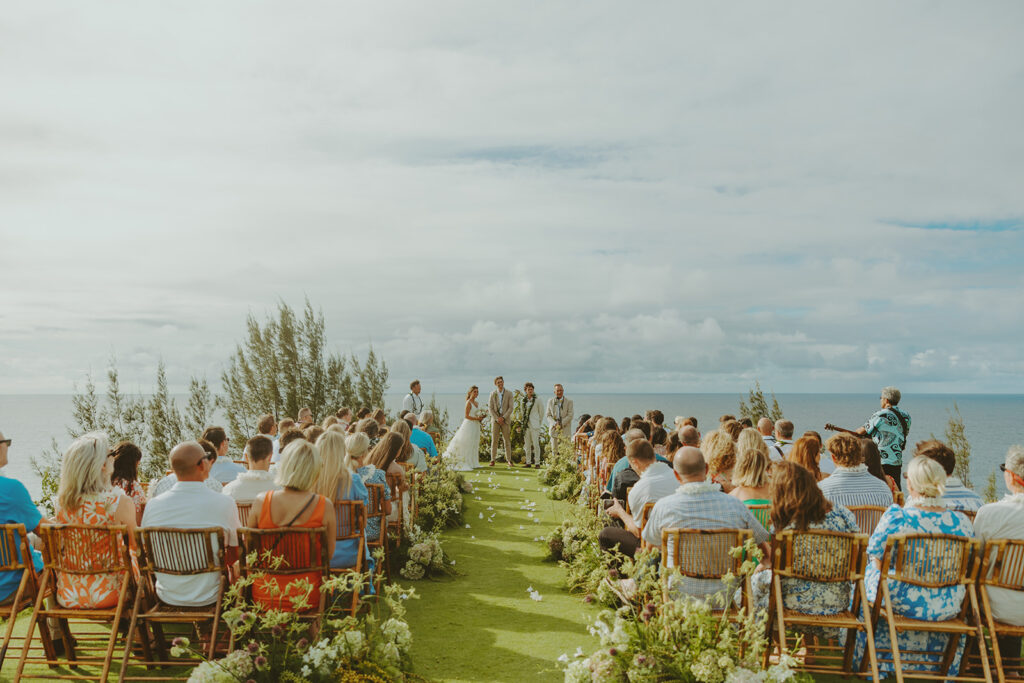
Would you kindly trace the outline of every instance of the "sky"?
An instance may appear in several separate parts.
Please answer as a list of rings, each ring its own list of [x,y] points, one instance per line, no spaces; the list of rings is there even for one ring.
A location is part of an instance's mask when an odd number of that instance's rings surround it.
[[[873,392],[888,384],[918,392],[1022,392],[1024,322],[1024,2],[884,2],[586,2],[249,2],[183,3],[89,0],[74,4],[6,3],[0,15],[0,393],[68,393],[116,357],[124,388],[148,393],[162,358],[174,390],[196,375],[214,382],[245,330],[246,316],[266,317],[281,300],[299,308],[306,297],[324,313],[330,348],[362,355],[371,343],[389,366],[395,391],[419,377],[426,392],[455,392],[502,374],[514,384],[564,382],[567,392],[742,392],[756,381],[776,392]]]

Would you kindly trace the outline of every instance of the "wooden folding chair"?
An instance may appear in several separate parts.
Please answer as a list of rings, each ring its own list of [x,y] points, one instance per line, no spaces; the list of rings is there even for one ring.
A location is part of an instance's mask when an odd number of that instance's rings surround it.
[[[250,501],[246,502],[236,502],[236,504],[239,520],[241,526],[248,526],[248,519],[254,501]]]
[[[351,567],[338,568],[330,567],[330,574],[336,574],[353,573],[360,574],[364,572],[364,557],[366,550],[365,528],[366,522],[366,512],[362,501],[338,501],[333,504],[336,517],[336,542],[355,540],[357,544],[356,563]],[[351,615],[355,616],[358,606],[359,591],[353,591],[349,611]]]
[[[584,458],[587,454],[589,447],[589,438],[584,434],[576,434],[573,439],[574,452],[577,458]]]
[[[870,680],[879,680],[872,626],[868,615],[866,589],[864,583],[868,535],[816,530],[785,530],[776,534],[773,543],[772,581],[767,628],[769,645],[765,653],[765,666],[776,644],[782,650],[787,647],[787,628],[815,626],[846,630],[846,647],[824,642],[825,638],[814,637],[815,645],[805,639],[803,644],[806,655],[802,668],[809,673],[840,673],[846,676],[855,675],[852,665],[857,633],[862,630],[866,635],[866,659],[870,664]],[[847,584],[852,588],[852,600],[850,609],[831,615],[811,614],[787,608],[785,604],[786,578],[820,583]],[[824,651],[824,656],[811,657],[813,650]]]
[[[29,658],[29,651],[36,627],[40,626],[41,638],[49,618],[57,619],[66,651],[66,662],[69,666],[98,665],[102,673],[92,676],[81,673],[44,675],[34,674],[34,678],[52,678],[107,681],[122,618],[134,619],[135,613],[129,602],[136,589],[132,566],[127,527],[122,525],[108,526],[93,526],[77,524],[57,525],[43,525],[38,529],[43,542],[44,569],[14,680],[22,679],[26,663],[45,664],[52,667],[62,663],[48,653],[45,659]],[[119,585],[116,605],[108,608],[68,608],[56,604],[50,608],[44,601],[44,596],[56,591],[59,576],[78,577],[105,575],[116,575]],[[73,640],[68,622],[72,620],[111,623],[109,635],[82,632]],[[89,645],[96,645],[97,656],[80,657],[75,646],[89,652]],[[148,641],[144,632],[139,631],[145,655],[150,656]],[[105,648],[99,649],[105,641]]]
[[[391,492],[392,510],[393,519],[389,516],[386,527],[389,540],[393,541],[396,547],[400,546],[404,527],[405,512],[404,508],[403,493],[401,486],[402,481],[402,477],[396,474],[386,473],[386,479]]]
[[[415,465],[411,463],[399,463],[405,471],[408,484],[409,506],[407,521],[412,522],[418,517],[418,509],[417,492],[418,486],[421,476],[415,469]]]
[[[859,506],[849,506],[848,509],[854,516],[861,533],[871,535],[887,508],[883,506],[863,505]]]
[[[905,497],[903,491],[897,491],[894,495],[894,499],[895,503],[901,507],[905,506]]]
[[[914,679],[980,681],[992,682],[975,585],[981,562],[980,543],[968,537],[937,534],[908,534],[888,537],[881,563],[880,580],[872,610],[872,623],[877,624],[880,616],[884,615],[891,642],[891,655],[897,683],[903,683],[904,674]],[[965,596],[959,614],[954,618],[943,621],[918,620],[894,613],[889,588],[889,580],[932,589],[964,586]],[[907,658],[899,649],[898,636],[899,631],[919,631],[944,633],[950,636],[937,673],[906,668],[913,665],[934,667],[937,663]],[[955,657],[961,635],[968,637],[968,644],[976,641],[983,668],[984,678],[962,674],[954,677],[947,674]],[[967,669],[967,652],[965,648],[961,669]],[[881,662],[881,649],[875,648]],[[862,660],[861,671],[865,668]]]
[[[228,568],[225,561],[226,533],[222,527],[191,529],[163,527],[148,527],[135,530],[138,557],[140,590],[136,591],[133,613],[126,639],[119,681],[125,680],[131,649],[132,638],[137,629],[144,632],[148,627],[153,634],[158,658],[142,661],[146,665],[195,667],[198,662],[194,660],[171,660],[162,624],[194,624],[198,636],[200,624],[210,623],[209,644],[204,655],[211,660],[215,655],[224,593],[230,580]],[[208,573],[219,573],[220,583],[216,597],[212,602],[202,606],[176,606],[161,600],[156,588],[157,573],[173,576],[192,576]],[[141,677],[133,676],[131,680],[167,680],[166,677]]]
[[[655,503],[652,502],[645,503],[640,512],[638,527],[639,526],[641,533],[641,549],[651,547],[651,546],[642,540],[642,533],[645,526],[654,507]]]
[[[771,522],[770,523],[771,504],[765,504],[747,505],[748,509],[759,523],[763,526],[765,530],[769,530]]]
[[[964,515],[973,523],[975,519],[977,512],[976,510],[955,510],[957,512]]]
[[[376,539],[366,537],[366,543],[371,555],[379,548],[384,552],[384,571],[390,578],[390,557],[386,540],[387,526],[386,515],[384,511],[385,493],[385,486],[381,484],[371,484],[366,484],[369,496],[369,508],[366,514],[367,523],[373,519],[379,520],[378,527],[380,531]],[[380,567],[377,576],[380,576]]]
[[[734,548],[743,546],[747,540],[753,538],[753,533],[747,529],[695,529],[667,528],[662,530],[661,545],[662,586],[664,599],[671,599],[672,588],[669,584],[669,579],[675,569],[685,578],[720,581],[729,573],[737,574],[743,557],[733,557],[729,551]],[[722,608],[730,620],[739,619],[739,613],[730,594],[724,596]],[[741,592],[741,607],[748,607],[751,603],[751,589],[749,577],[745,577]]]
[[[1002,653],[998,641],[999,637],[1024,637],[1024,627],[1008,624],[995,619],[992,609],[993,600],[989,592],[992,588],[1015,591],[1024,593],[1024,540],[1010,539],[998,539],[989,541],[985,545],[985,555],[979,577],[980,591],[987,627],[989,632],[998,680],[1002,683],[1007,680],[1006,669],[1015,670],[1019,677],[1024,677],[1024,659],[1019,651],[1011,653]]]
[[[24,638],[13,636],[15,622],[20,612],[33,606],[38,595],[39,587],[25,527],[21,524],[0,524],[0,571],[22,572],[18,587],[8,602],[0,607],[6,614],[6,621],[2,646],[0,650],[0,667],[1,669],[11,643],[24,646]],[[40,635],[46,659],[55,659],[49,628],[44,621],[40,625]]]

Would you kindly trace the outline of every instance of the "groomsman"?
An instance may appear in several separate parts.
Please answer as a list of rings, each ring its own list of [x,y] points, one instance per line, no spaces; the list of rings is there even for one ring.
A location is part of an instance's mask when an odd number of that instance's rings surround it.
[[[554,384],[554,397],[548,400],[546,408],[546,416],[549,423],[551,442],[551,454],[557,453],[560,439],[565,438],[571,434],[571,430],[573,415],[573,404],[572,400],[564,397],[564,387],[560,384]]]
[[[540,467],[541,454],[540,445],[540,433],[543,423],[543,416],[540,404],[536,395],[534,386],[530,381],[524,384],[524,395],[522,399],[522,410],[524,449],[524,462],[528,468],[532,463],[536,468]]]
[[[507,466],[512,467],[512,454],[510,434],[510,420],[513,410],[513,399],[512,392],[505,390],[503,377],[499,376],[493,380],[496,388],[490,395],[488,406],[488,411],[492,421],[491,452],[490,466],[494,467],[497,451],[497,440],[500,431],[504,444]]]
[[[423,412],[424,402],[419,396],[421,389],[420,381],[418,379],[410,382],[410,392],[403,398],[402,409],[417,415]]]

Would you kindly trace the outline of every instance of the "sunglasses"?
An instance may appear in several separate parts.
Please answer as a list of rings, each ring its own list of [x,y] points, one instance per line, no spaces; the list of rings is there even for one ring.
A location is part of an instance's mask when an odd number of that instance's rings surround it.
[[[9,447],[12,443],[12,439],[2,439],[4,440],[0,440],[0,444],[5,444]]]

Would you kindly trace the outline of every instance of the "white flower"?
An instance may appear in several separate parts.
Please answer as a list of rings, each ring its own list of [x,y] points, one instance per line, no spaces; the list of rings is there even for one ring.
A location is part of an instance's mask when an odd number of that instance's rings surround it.
[[[484,518],[484,516],[482,512],[480,513],[479,514],[479,518],[482,519]]]
[[[535,601],[540,601],[543,599],[541,594],[538,594],[540,593],[535,591],[531,593],[530,594],[530,598]]]
[[[567,654],[563,653],[556,660],[562,663],[566,663],[570,660]]]
[[[466,529],[470,529],[471,528],[470,524],[467,523],[465,526]]]

